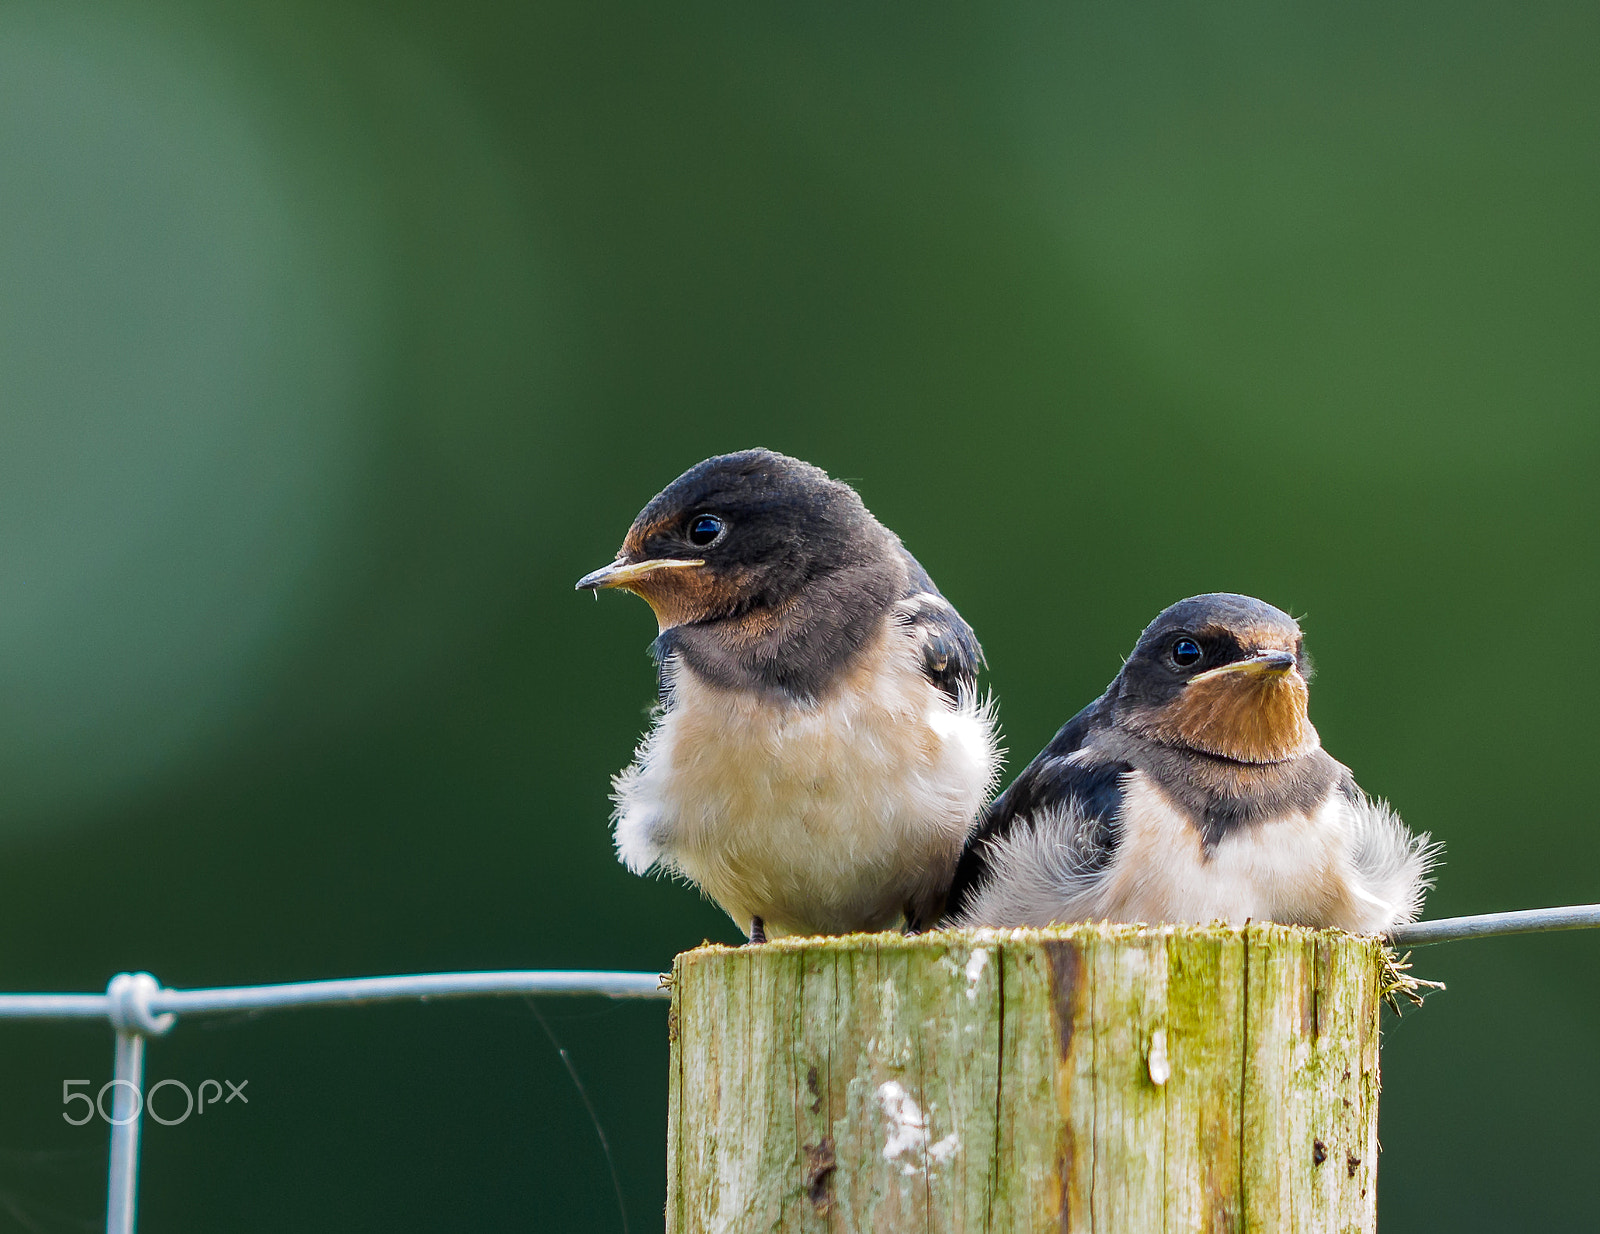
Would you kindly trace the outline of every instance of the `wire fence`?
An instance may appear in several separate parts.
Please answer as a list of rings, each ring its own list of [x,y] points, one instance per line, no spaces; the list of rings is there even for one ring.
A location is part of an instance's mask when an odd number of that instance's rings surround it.
[[[145,1042],[148,1037],[165,1035],[183,1017],[332,1005],[351,1006],[497,996],[589,995],[618,999],[662,999],[670,997],[658,973],[640,972],[546,971],[500,971],[423,974],[187,990],[165,988],[149,973],[122,973],[113,978],[103,994],[0,994],[0,1019],[61,1020],[104,1019],[115,1032],[111,1104],[106,1234],[133,1234],[136,1220],[140,1134],[145,1103],[143,1080]]]
[[[108,1169],[107,1234],[133,1234],[136,1220],[140,1134],[145,1102],[143,1078],[145,1039],[170,1032],[178,1018],[328,1005],[348,1006],[483,997],[544,995],[597,996],[615,999],[666,999],[670,993],[657,973],[578,971],[497,971],[421,974],[188,990],[163,988],[151,973],[119,973],[101,994],[0,994],[0,1019],[105,1020],[115,1032],[114,1072],[106,1087],[112,1091],[111,1132]],[[1386,940],[1398,948],[1493,936],[1600,927],[1600,903],[1442,919],[1397,927]]]

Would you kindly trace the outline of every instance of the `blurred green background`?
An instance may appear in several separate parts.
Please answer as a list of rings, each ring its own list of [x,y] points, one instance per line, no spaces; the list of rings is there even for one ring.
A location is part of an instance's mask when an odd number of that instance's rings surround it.
[[[653,492],[703,455],[765,443],[852,479],[980,632],[1015,769],[1106,682],[1148,618],[1186,593],[1241,589],[1302,615],[1320,668],[1312,710],[1328,748],[1449,850],[1430,915],[1599,900],[1593,774],[1600,430],[1600,19],[1592,5],[749,6],[146,2],[4,5],[0,22],[0,989],[95,989],[124,967],[182,986],[488,966],[666,968],[674,951],[737,931],[689,890],[626,875],[609,848],[607,777],[627,761],[653,695],[644,604],[572,594]],[[198,1021],[150,1048],[150,1078],[249,1080],[248,1099],[146,1134],[144,1230],[620,1230],[603,1156],[581,1102],[530,1008],[516,1001]],[[1425,950],[1417,970],[1450,988],[1386,1031],[1381,1213],[1385,1230],[1594,1229],[1600,937],[1568,934]],[[110,1075],[104,1029],[0,1025],[0,1229],[79,1230],[102,1220],[105,1127],[63,1125],[60,1081]],[[612,1141],[634,1231],[658,1228],[664,1191],[665,1021],[661,1007],[544,1002]]]

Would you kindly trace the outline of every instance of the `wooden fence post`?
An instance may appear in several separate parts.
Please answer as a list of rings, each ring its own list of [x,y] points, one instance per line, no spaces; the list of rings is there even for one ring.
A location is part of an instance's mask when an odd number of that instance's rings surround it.
[[[1103,1234],[1203,1231],[1369,1234],[1374,1230],[1381,948],[1375,940],[1278,926],[1154,928],[1084,924],[1050,931],[968,931],[781,941],[755,948],[703,947],[677,957],[673,976],[667,1234],[791,1231],[1094,1231]]]

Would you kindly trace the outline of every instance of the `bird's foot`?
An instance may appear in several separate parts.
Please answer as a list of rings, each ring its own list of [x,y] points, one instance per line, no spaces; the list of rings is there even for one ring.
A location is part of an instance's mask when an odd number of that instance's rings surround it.
[[[757,945],[766,943],[767,941],[763,920],[759,917],[754,917],[752,921],[747,945]]]

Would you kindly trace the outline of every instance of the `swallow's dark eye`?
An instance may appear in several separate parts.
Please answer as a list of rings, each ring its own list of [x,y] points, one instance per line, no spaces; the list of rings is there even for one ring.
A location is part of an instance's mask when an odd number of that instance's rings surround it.
[[[715,541],[724,531],[724,522],[714,515],[704,514],[696,516],[690,520],[687,533],[689,541],[697,547],[706,547]]]
[[[1171,652],[1172,661],[1179,667],[1184,668],[1191,667],[1199,662],[1203,654],[1201,649],[1197,642],[1190,638],[1180,638],[1173,645]]]

